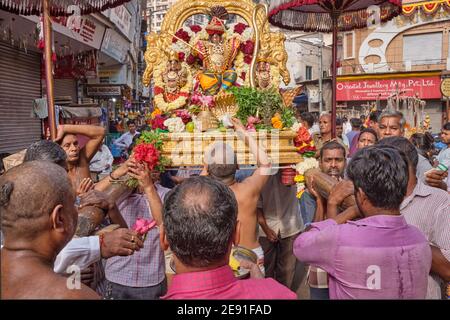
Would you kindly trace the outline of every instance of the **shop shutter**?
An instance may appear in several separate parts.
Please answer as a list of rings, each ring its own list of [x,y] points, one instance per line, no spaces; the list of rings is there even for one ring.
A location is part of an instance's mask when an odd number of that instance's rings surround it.
[[[74,79],[54,79],[54,90],[55,104],[59,104],[57,103],[58,98],[67,97],[71,97],[72,104],[73,103],[77,103],[77,99],[76,80]],[[42,88],[43,92],[47,91],[46,90],[46,84],[44,80],[43,79]]]
[[[26,148],[33,142],[38,141],[41,137],[41,120],[31,116],[32,108],[34,99],[41,97],[40,57],[39,53],[29,51],[26,54],[23,49],[19,49],[4,43],[0,42],[0,59],[1,63],[0,68],[0,152],[6,152],[13,153]]]

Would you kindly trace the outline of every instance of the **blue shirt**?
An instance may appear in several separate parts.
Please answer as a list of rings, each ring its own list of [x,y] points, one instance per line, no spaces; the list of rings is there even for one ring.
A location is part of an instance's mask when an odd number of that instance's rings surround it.
[[[300,212],[302,219],[305,225],[313,222],[317,205],[315,199],[309,192],[305,191],[299,200]]]

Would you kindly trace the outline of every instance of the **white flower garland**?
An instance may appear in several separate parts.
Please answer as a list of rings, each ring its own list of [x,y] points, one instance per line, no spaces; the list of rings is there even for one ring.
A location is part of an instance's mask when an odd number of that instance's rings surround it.
[[[154,101],[155,105],[163,112],[167,112],[181,108],[185,106],[188,98],[193,86],[193,78],[188,65],[184,62],[181,62],[182,68],[185,68],[187,72],[187,80],[185,85],[180,89],[180,93],[184,93],[186,95],[181,95],[175,100],[171,102],[166,102],[164,99],[164,93],[160,93],[154,96]],[[162,75],[165,69],[166,63],[168,61],[164,61],[156,67],[154,71],[154,85],[164,89],[165,85],[162,79]]]
[[[164,121],[164,125],[168,128],[169,132],[183,132],[185,129],[185,125],[180,117],[173,117],[175,118],[170,118]]]
[[[293,167],[297,171],[297,175],[294,179],[297,184],[297,197],[300,198],[306,187],[304,174],[307,170],[320,167],[319,166],[319,162],[314,158],[303,158],[303,160]]]

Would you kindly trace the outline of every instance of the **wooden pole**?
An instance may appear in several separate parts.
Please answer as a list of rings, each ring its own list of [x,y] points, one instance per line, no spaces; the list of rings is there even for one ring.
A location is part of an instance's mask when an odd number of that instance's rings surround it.
[[[337,113],[336,106],[336,88],[337,66],[337,43],[338,21],[338,14],[332,12],[331,16],[332,20],[332,77],[332,104],[331,113],[332,139],[336,138],[336,111]]]
[[[50,14],[49,0],[43,0],[43,17],[44,39],[45,46],[44,57],[45,72],[46,82],[47,100],[48,108],[48,123],[49,121],[51,139],[53,140],[56,138],[57,132],[55,115],[54,98],[54,86],[52,70],[52,40],[51,38],[52,34],[52,30]]]
[[[448,97],[446,97],[446,113],[447,117],[446,122],[450,122],[450,98]]]

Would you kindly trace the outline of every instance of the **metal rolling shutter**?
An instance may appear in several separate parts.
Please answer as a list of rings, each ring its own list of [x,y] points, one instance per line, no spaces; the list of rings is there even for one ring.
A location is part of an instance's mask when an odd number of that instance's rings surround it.
[[[27,54],[23,51],[0,42],[0,148],[0,152],[6,152],[13,153],[24,149],[34,142],[41,138],[41,119],[32,117],[31,116],[33,100],[41,96],[40,55],[29,50]]]
[[[70,96],[72,99],[72,103],[77,103],[77,99],[76,80],[72,79],[54,79],[54,96],[56,100],[59,97],[66,97]],[[43,80],[42,87],[44,93],[46,89],[46,85],[45,80]]]

